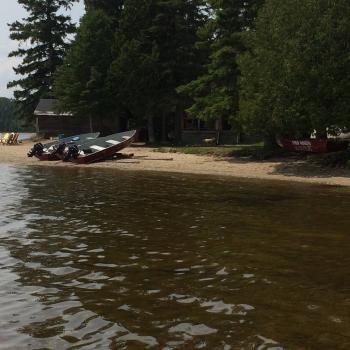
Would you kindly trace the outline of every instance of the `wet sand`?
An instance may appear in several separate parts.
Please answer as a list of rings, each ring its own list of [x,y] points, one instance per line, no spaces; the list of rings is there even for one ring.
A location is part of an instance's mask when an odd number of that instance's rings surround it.
[[[123,150],[123,154],[133,153],[134,157],[130,159],[114,160],[106,161],[88,165],[77,165],[70,163],[64,163],[60,161],[46,162],[41,162],[35,158],[27,158],[27,152],[32,147],[32,142],[26,142],[15,146],[0,146],[0,163],[7,163],[20,165],[47,166],[53,166],[107,168],[113,168],[121,170],[146,171],[158,171],[167,172],[201,174],[270,180],[295,181],[299,182],[346,186],[350,186],[350,170],[342,169],[325,169],[302,160],[284,159],[278,159],[266,161],[246,161],[235,158],[223,158],[175,153],[161,153],[155,152],[151,147],[137,147],[133,146]]]

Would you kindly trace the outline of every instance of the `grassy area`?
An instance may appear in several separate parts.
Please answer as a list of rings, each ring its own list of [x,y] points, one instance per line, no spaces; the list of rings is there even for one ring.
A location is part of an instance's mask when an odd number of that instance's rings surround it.
[[[154,149],[155,152],[168,153],[178,153],[200,155],[208,155],[220,157],[255,157],[262,158],[258,155],[262,155],[264,151],[262,142],[257,144],[243,145],[218,146],[214,147],[210,146],[192,146],[170,147],[161,147]]]
[[[312,163],[325,167],[333,167],[346,168],[350,169],[350,154],[349,150],[323,154],[315,154],[291,153],[281,148],[271,151],[265,149],[263,143],[256,143],[258,144],[221,146],[192,146],[170,147],[158,147],[154,149],[154,152],[168,153],[176,153],[191,154],[200,156],[207,155],[217,157],[232,157],[249,159],[254,160],[261,160],[270,159],[276,157],[293,157],[293,158],[306,160]]]

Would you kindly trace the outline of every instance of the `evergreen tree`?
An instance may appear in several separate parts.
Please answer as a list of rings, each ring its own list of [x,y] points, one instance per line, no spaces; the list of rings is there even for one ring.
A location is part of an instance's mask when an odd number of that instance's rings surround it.
[[[193,100],[193,105],[187,110],[190,114],[204,120],[215,120],[219,118],[231,118],[231,120],[237,118],[238,102],[238,88],[237,83],[239,71],[236,59],[238,54],[242,52],[245,48],[241,39],[241,34],[252,26],[252,22],[256,16],[257,11],[263,0],[213,0],[208,2],[210,2],[212,16],[204,31],[201,32],[201,41],[197,44],[209,53],[209,58],[206,66],[205,73],[185,86],[180,87],[179,92],[190,96]]]
[[[155,138],[153,123],[156,116],[163,117],[163,125],[166,117],[174,112],[179,116],[183,104],[176,91],[177,87],[192,80],[199,73],[198,56],[194,45],[197,38],[197,30],[202,26],[205,16],[202,10],[203,1],[199,0],[170,0],[166,1],[160,0],[146,0],[141,2],[137,0],[126,0],[122,15],[119,29],[117,33],[115,47],[115,59],[111,68],[110,80],[113,93],[119,104],[131,113],[136,120],[146,119],[148,123],[149,141],[153,142]],[[179,118],[174,118],[177,126]]]
[[[248,128],[273,137],[277,134],[294,137],[308,137],[315,129],[318,136],[323,136],[335,129],[350,127],[350,106],[348,102],[350,98],[350,83],[348,77],[350,70],[349,48],[350,44],[350,3],[346,0],[340,0],[333,2],[326,0],[286,0],[282,3],[278,0],[267,0],[266,4],[259,15],[255,31],[248,33],[246,40],[249,50],[240,58],[240,67],[242,71],[240,111],[243,123]]]
[[[117,17],[121,14],[123,6],[124,0],[85,0],[85,6],[87,11],[95,9],[96,10],[98,9],[103,10],[108,14],[113,17]]]
[[[14,100],[2,97],[0,99],[0,131],[19,131],[19,130],[21,126],[21,122],[20,118],[18,114],[18,110],[16,104]]]
[[[16,50],[10,53],[9,57],[21,57],[23,62],[13,69],[16,74],[23,77],[8,84],[8,88],[17,88],[14,93],[15,98],[18,102],[21,113],[26,119],[31,120],[33,117],[33,112],[40,98],[52,96],[53,75],[57,68],[62,62],[63,56],[68,43],[65,40],[68,34],[73,33],[75,28],[71,21],[70,17],[59,13],[63,9],[69,9],[71,5],[75,0],[18,0],[18,3],[22,5],[29,14],[27,18],[15,22],[10,25],[10,39],[19,41],[22,45]]]
[[[77,31],[76,38],[67,52],[63,65],[58,70],[55,76],[54,92],[55,96],[58,100],[56,107],[62,111],[69,111],[80,116],[92,117],[99,116],[107,116],[111,114],[111,101],[106,88],[107,73],[112,60],[111,48],[114,35],[113,19],[103,11],[90,9],[84,16]]]

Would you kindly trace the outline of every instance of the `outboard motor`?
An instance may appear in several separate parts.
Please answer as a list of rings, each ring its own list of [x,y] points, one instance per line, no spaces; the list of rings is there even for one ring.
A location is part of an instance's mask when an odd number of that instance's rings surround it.
[[[44,147],[42,143],[38,143],[34,145],[33,148],[29,151],[27,155],[28,157],[32,157],[36,155],[40,156],[42,155],[44,151]]]
[[[77,145],[73,145],[68,148],[68,153],[67,151],[66,155],[63,160],[66,161],[68,161],[72,159],[76,159],[78,157],[79,153],[79,149]]]
[[[60,145],[54,147],[53,152],[50,154],[54,155],[59,154],[59,155],[63,155],[64,151],[66,147],[66,144],[64,143],[63,143],[59,144]]]

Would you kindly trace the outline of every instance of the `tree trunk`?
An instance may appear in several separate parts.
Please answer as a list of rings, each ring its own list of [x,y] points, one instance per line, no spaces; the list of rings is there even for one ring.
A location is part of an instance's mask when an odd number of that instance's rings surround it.
[[[176,106],[175,116],[174,125],[174,131],[175,143],[177,144],[181,143],[182,120],[183,110],[178,106]]]
[[[274,150],[279,149],[279,148],[278,144],[276,140],[276,137],[277,136],[269,134],[271,135],[265,135],[264,138],[264,148],[267,150]]]
[[[154,144],[155,142],[154,124],[154,120],[153,116],[149,115],[147,119],[148,125],[148,140],[150,144]]]
[[[222,128],[223,130],[222,123],[223,125],[222,121],[222,117],[219,117],[216,121],[216,145],[219,145],[221,140],[220,141],[221,136]]]
[[[165,114],[163,114],[162,117],[162,130],[161,141],[162,143],[166,143],[167,141],[167,119]]]

